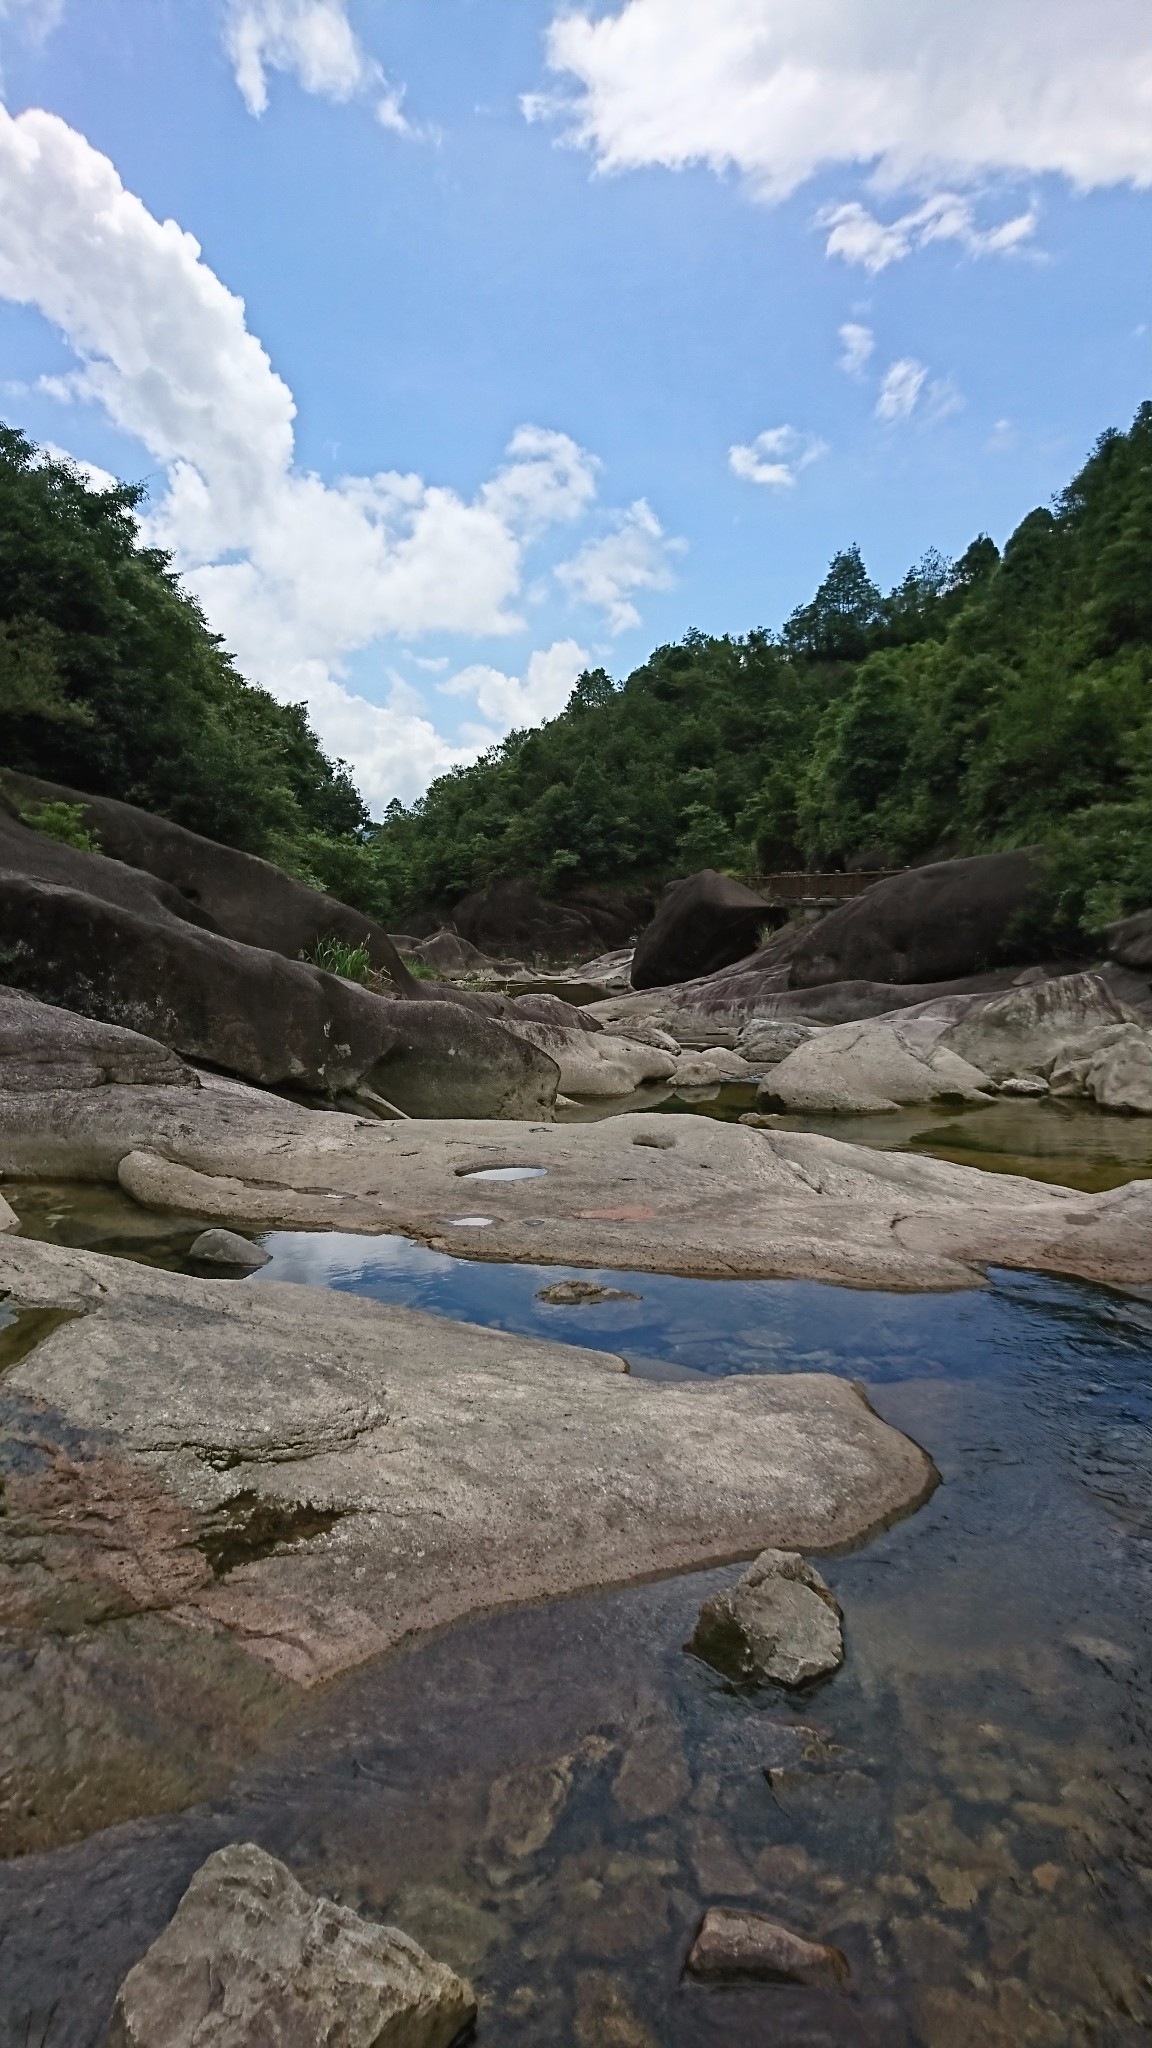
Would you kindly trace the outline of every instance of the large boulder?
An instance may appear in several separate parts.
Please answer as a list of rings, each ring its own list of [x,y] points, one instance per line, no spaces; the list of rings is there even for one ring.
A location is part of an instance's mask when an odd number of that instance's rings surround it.
[[[367,1087],[412,1118],[469,1117],[536,1118],[549,1116],[560,1084],[560,1066],[547,1046],[526,1042],[526,1029],[459,1004],[437,1001],[396,1001],[373,998],[387,1018],[390,1042],[371,1069],[361,1076],[360,1093]]]
[[[1133,1026],[1133,1015],[1098,974],[1086,972],[1026,983],[982,1001],[929,1005],[918,1013],[919,1022],[906,1016],[903,1027],[906,1036],[913,1032],[936,1034],[936,1026],[944,1024],[937,1039],[997,1081],[1032,1075],[1047,1077],[1055,1062],[1094,1052],[1114,1037],[1117,1027]]]
[[[179,1053],[265,1085],[292,1084],[318,1093],[349,1090],[396,1042],[390,1016],[403,1005],[387,1003],[359,987],[298,962],[200,930],[155,905],[150,913],[106,901],[98,896],[0,869],[0,920],[7,980],[52,1004],[151,1038]]]
[[[416,986],[388,935],[373,920],[299,881],[264,859],[223,845],[128,803],[78,792],[64,786],[9,772],[4,777],[4,790],[20,809],[59,801],[83,808],[85,826],[95,836],[104,854],[163,883],[183,900],[179,914],[236,940],[295,959],[329,937],[367,949],[372,966],[387,973],[402,991],[413,992]]]
[[[412,1001],[381,997],[354,983],[268,949],[240,943],[205,927],[201,913],[168,884],[99,854],[69,848],[31,829],[0,808],[0,965],[8,982],[52,1005],[144,1036],[182,1055],[263,1085],[290,1085],[331,1096],[370,1087],[412,1114],[535,1116],[546,1113],[556,1093],[557,1070],[548,1057],[500,1028],[498,1014],[508,999],[473,997],[470,1002]],[[386,1078],[374,1071],[387,1061]]]
[[[816,1032],[783,1058],[762,1085],[756,1101],[763,1108],[818,1114],[884,1112],[900,1106],[947,1100],[977,1103],[989,1101],[988,1076],[954,1053],[935,1045],[922,1052],[904,1041],[898,1016],[838,1025]]]
[[[197,1870],[170,1923],[124,1980],[116,2000],[107,2048],[251,2048],[276,2042],[298,2048],[448,2048],[477,2015],[472,1987],[398,1929],[369,1922],[347,1907],[308,1893],[283,1864],[252,1843],[238,1843],[216,1852]]]
[[[198,1076],[166,1047],[135,1032],[92,1020],[40,1002],[21,991],[0,986],[0,1084],[5,1092],[37,1092],[114,1086],[159,1087],[198,1087]]]
[[[812,928],[791,958],[789,985],[800,990],[855,979],[899,984],[937,982],[974,975],[1034,956],[1024,921],[1040,879],[1034,850],[1019,850],[934,863],[886,878],[831,912]]]
[[[507,878],[466,896],[452,908],[452,921],[458,934],[489,957],[573,962],[627,942],[645,920],[651,899],[593,887],[561,900],[545,899],[531,882],[521,878]]]
[[[631,971],[632,988],[639,990],[661,987],[710,974],[754,951],[760,929],[774,916],[763,899],[742,884],[713,870],[705,870],[670,885],[664,892],[654,918],[637,940]]]
[[[1127,917],[1108,926],[1104,935],[1107,941],[1111,958],[1128,968],[1146,972],[1152,971],[1152,908]]]

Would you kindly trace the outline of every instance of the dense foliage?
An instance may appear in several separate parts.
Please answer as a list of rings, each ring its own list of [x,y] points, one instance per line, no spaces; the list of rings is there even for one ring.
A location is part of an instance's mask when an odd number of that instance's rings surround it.
[[[1044,842],[1056,924],[1091,930],[1122,910],[1152,904],[1152,403],[1126,433],[1108,432],[1054,506],[1029,513],[1002,551],[983,535],[953,564],[930,552],[887,596],[874,585],[855,546],[836,556],[820,589],[779,630],[734,638],[690,633],[617,684],[601,669],[582,675],[563,714],[539,729],[513,734],[478,763],[440,778],[410,811],[395,803],[372,829],[345,769],[323,756],[303,712],[245,684],[160,552],[140,545],[132,487],[94,492],[70,466],[43,460],[19,433],[0,427],[0,728],[4,763],[89,791],[127,798],[232,844],[263,852],[394,926],[414,907],[446,908],[472,887],[515,873],[561,894],[583,883],[648,884],[710,864],[750,877],[783,868],[887,865],[961,852]]]
[[[1048,848],[1053,910],[1062,924],[1096,926],[1123,909],[1152,903],[1152,405],[1143,405],[1129,433],[1108,432],[1054,507],[1029,513],[1002,551],[982,535],[955,564],[930,554],[886,597],[872,582],[856,547],[837,556],[812,602],[796,610],[777,636],[761,631],[740,639],[689,633],[681,644],[660,648],[618,688],[602,670],[582,676],[564,713],[538,730],[514,734],[476,765],[440,778],[411,812],[393,805],[374,848],[392,902],[445,902],[495,875],[526,873],[553,890],[585,882],[647,882],[709,864],[750,876],[783,868],[873,866],[1042,841]]]
[[[340,867],[368,818],[346,770],[324,757],[300,706],[283,706],[242,679],[193,600],[182,590],[163,552],[141,545],[134,510],[142,493],[133,486],[93,491],[71,465],[45,459],[21,433],[0,425],[0,756],[4,765],[89,792],[131,801],[227,843],[280,858],[297,869]]]

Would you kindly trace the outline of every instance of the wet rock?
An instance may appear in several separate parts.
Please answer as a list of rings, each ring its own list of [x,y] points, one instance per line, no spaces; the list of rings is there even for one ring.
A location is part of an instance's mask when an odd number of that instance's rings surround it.
[[[499,1916],[459,1893],[437,1884],[410,1884],[388,1902],[390,1920],[437,1960],[462,1974],[476,1968],[502,1933]]]
[[[189,1256],[198,1260],[228,1268],[255,1271],[271,1262],[271,1255],[238,1233],[224,1228],[212,1228],[200,1233],[189,1248]]]
[[[579,2048],[660,2048],[656,2038],[649,2028],[636,2017],[619,1982],[599,1972],[585,1972],[577,1979],[574,2016],[575,2036]]]
[[[671,1721],[663,1718],[642,1723],[633,1734],[612,1788],[618,1806],[632,1820],[651,1820],[669,1813],[683,1802],[691,1788],[691,1779],[679,1731]]]
[[[293,2048],[321,2048],[335,2040],[354,2048],[448,2048],[478,2010],[471,1987],[397,1929],[371,1924],[347,1908],[308,1894],[284,1865],[253,1844],[237,1844],[216,1853],[197,1871],[170,1924],[120,1986],[107,2048],[187,2048],[210,2037],[214,2048],[252,2048],[256,2041],[293,2043]]]
[[[838,1668],[844,1659],[840,1608],[818,1572],[797,1553],[769,1550],[760,1555],[736,1585],[704,1602],[687,1650],[740,1683],[770,1681],[790,1687],[801,1686]]]
[[[19,1217],[4,1198],[0,1195],[0,1232],[12,1230],[19,1228]]]
[[[744,1910],[716,1906],[707,1910],[685,1966],[693,1976],[704,1978],[752,1977],[830,1989],[846,1982],[850,1973],[847,1959],[838,1948],[814,1942],[778,1922]]]
[[[536,1299],[551,1305],[569,1306],[582,1305],[595,1305],[606,1302],[622,1300],[635,1301],[642,1299],[637,1293],[580,1280],[568,1280],[551,1284],[537,1291]]]
[[[690,1857],[698,1888],[702,1895],[750,1896],[759,1890],[758,1880],[721,1824],[712,1819],[700,1818],[693,1823],[689,1838]]]
[[[491,1787],[485,1836],[486,1849],[500,1859],[513,1862],[524,1861],[537,1853],[549,1839],[558,1824],[573,1784],[574,1758],[567,1756],[550,1761],[528,1765],[496,1780]]]

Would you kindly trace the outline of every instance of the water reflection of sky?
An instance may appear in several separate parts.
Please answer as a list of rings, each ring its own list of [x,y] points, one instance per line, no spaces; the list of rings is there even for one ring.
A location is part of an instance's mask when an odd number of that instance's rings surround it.
[[[397,1238],[325,1233],[270,1233],[262,1240],[274,1257],[260,1278],[323,1286],[520,1334],[620,1352],[643,1371],[645,1360],[704,1374],[824,1370],[876,1384],[905,1378],[1003,1376],[1058,1352],[1090,1378],[1095,1353],[1134,1349],[1152,1363],[1152,1304],[1136,1297],[1033,1274],[993,1274],[989,1287],[944,1294],[901,1294],[854,1290],[798,1280],[701,1280],[675,1276],[462,1260]],[[595,1281],[639,1295],[640,1299],[561,1307],[538,1301],[538,1290],[567,1278]]]

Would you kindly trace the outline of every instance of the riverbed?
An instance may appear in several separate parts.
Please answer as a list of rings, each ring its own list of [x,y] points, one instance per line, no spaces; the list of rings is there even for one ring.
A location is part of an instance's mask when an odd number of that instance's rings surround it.
[[[404,1927],[474,1978],[482,1999],[479,2041],[519,2048],[1015,2048],[1028,2042],[1122,2048],[1149,2038],[1152,1907],[1152,1300],[1035,1275],[993,1273],[986,1289],[955,1295],[889,1295],[794,1282],[703,1281],[630,1272],[579,1273],[630,1298],[559,1307],[538,1299],[566,1270],[454,1259],[399,1239],[273,1232],[263,1278],[304,1281],[618,1353],[649,1378],[824,1369],[863,1382],[879,1412],[929,1450],[943,1482],[920,1512],[855,1552],[821,1562],[846,1614],[846,1665],[809,1696],[737,1692],[681,1649],[702,1599],[736,1571],[702,1573],[481,1618],[364,1667],[278,1716],[214,1794],[0,1866],[0,2039],[6,2048],[98,2048],[116,1983],[167,1920],[195,1866],[226,1840],[259,1840],[315,1888]],[[683,1981],[682,1962],[704,1905],[746,1905],[843,1948],[853,1973],[845,1995],[766,1984],[706,1988]],[[29,1232],[185,1269],[197,1220],[148,1216],[115,1191],[13,1184],[8,1190]]]

